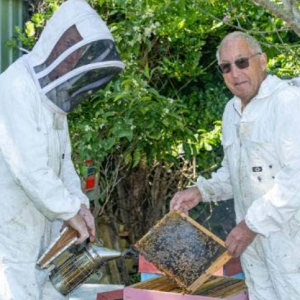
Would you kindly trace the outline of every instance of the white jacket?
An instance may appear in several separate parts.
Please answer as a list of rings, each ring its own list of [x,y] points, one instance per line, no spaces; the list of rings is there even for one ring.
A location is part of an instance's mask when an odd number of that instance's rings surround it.
[[[45,104],[27,68],[23,57],[8,69],[0,78],[0,188],[1,192],[0,201],[0,278],[0,299],[40,299],[38,295],[42,288],[42,283],[37,289],[29,288],[35,280],[43,281],[45,276],[41,271],[38,277],[35,270],[35,264],[38,258],[45,250],[50,242],[51,236],[51,220],[68,220],[77,214],[82,203],[89,206],[88,198],[82,193],[80,180],[75,171],[71,158],[71,152],[66,115],[52,111]],[[15,266],[15,273],[9,274],[7,270],[12,270],[7,265]],[[9,296],[12,290],[14,295]],[[4,271],[6,277],[2,278]]]
[[[0,184],[2,188],[0,220],[0,226],[12,218],[27,206],[33,206],[50,220],[58,219],[68,220],[78,212],[81,203],[88,205],[88,199],[82,192],[79,178],[75,171],[71,158],[71,153],[66,114],[59,113],[52,111],[43,103],[32,78],[23,63],[23,59],[20,59],[0,78],[0,137]]]
[[[71,152],[66,115],[52,111],[46,106],[27,68],[22,57],[18,62],[12,65],[0,78],[0,137],[0,182],[1,192],[0,203],[1,207],[0,214],[0,227],[4,225],[17,216],[24,210],[32,210],[50,220],[60,219],[67,220],[76,215],[83,203],[88,206],[88,199],[82,192],[79,178],[75,171],[71,158]]]
[[[199,177],[197,181],[197,185],[203,196],[203,201],[219,201],[234,198],[237,223],[245,219],[250,229],[266,237],[292,224],[296,224],[296,231],[300,228],[300,121],[300,88],[294,87],[274,76],[269,75],[263,82],[257,95],[246,107],[242,114],[240,100],[235,97],[227,104],[223,117],[223,134],[222,139],[225,155],[221,168],[209,180]]]

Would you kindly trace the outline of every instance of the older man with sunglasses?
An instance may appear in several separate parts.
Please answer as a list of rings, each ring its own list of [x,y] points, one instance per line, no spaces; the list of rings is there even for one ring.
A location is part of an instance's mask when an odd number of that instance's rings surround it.
[[[234,198],[237,223],[226,239],[226,245],[230,254],[234,257],[240,257],[248,288],[250,300],[300,300],[300,139],[300,90],[275,76],[268,75],[266,69],[267,59],[260,46],[254,38],[242,32],[233,32],[225,37],[221,43],[217,52],[219,69],[223,76],[225,83],[234,96],[226,106],[223,118],[223,133],[222,140],[225,154],[222,166],[209,180],[199,177],[195,187],[176,193],[171,202],[171,209],[180,209],[186,212],[202,201],[218,201]]]

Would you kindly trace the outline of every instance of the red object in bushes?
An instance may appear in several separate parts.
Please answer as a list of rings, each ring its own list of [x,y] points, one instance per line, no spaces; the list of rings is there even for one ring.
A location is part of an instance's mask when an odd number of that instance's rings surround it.
[[[92,159],[88,159],[86,160],[87,170],[87,175],[85,189],[87,191],[91,190],[95,188],[95,167],[93,165],[93,161]]]
[[[93,175],[92,177],[88,177],[86,180],[86,185],[85,190],[87,191],[95,188],[95,178]]]

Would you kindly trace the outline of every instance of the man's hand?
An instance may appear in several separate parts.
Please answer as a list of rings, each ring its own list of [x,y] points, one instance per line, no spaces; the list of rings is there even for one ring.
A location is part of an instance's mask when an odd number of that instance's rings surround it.
[[[78,213],[77,215],[66,221],[65,220],[65,224],[73,228],[77,231],[78,235],[78,239],[75,244],[80,244],[86,240],[89,236],[89,234],[88,229],[84,220]]]
[[[233,228],[229,235],[227,237],[225,243],[226,246],[230,255],[234,257],[239,257],[251,243],[253,241],[257,234],[249,229],[245,222],[246,221],[241,221],[237,226]]]
[[[91,242],[95,241],[95,236],[96,234],[94,217],[91,212],[86,206],[85,204],[82,204],[80,209],[79,214],[83,219],[85,222],[89,235],[89,237]]]
[[[177,192],[172,199],[170,203],[170,210],[180,210],[186,213],[191,209],[197,205],[202,199],[201,193],[197,187],[193,187],[186,190]]]

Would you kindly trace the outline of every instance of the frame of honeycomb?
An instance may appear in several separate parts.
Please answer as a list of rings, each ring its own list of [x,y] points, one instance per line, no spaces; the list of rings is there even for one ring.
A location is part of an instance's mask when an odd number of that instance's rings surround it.
[[[141,239],[137,242],[135,246],[145,258],[172,279],[180,287],[187,293],[194,294],[199,290],[203,283],[226,263],[231,257],[226,250],[224,241],[202,226],[187,215],[180,211],[171,211],[166,215]]]

